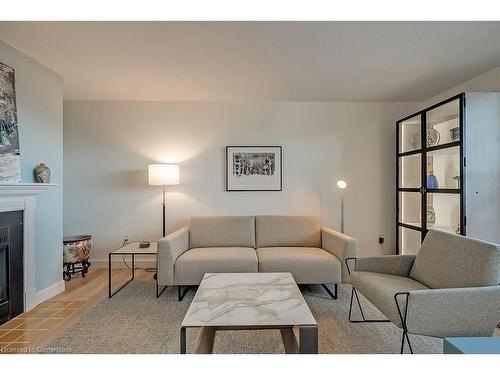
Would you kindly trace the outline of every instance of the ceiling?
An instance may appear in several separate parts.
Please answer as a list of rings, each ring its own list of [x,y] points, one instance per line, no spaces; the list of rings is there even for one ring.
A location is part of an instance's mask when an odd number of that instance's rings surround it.
[[[425,100],[462,82],[500,65],[500,22],[0,22],[0,39],[62,75],[64,79],[65,99],[96,100],[128,100],[321,101],[418,101]]]

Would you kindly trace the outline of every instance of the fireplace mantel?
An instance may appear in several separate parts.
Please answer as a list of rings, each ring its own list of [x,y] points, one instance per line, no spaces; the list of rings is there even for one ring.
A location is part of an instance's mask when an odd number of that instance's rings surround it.
[[[10,184],[0,183],[0,196],[4,196],[15,195],[17,196],[22,195],[36,195],[48,189],[52,186],[58,186],[58,184],[50,183],[22,183]]]
[[[35,283],[35,274],[36,270],[35,263],[35,250],[36,246],[35,239],[35,216],[36,196],[54,186],[58,186],[58,184],[30,183],[4,184],[0,183],[0,212],[13,211],[23,211],[24,220],[23,221],[23,247],[24,269],[24,308],[27,312],[41,302]]]

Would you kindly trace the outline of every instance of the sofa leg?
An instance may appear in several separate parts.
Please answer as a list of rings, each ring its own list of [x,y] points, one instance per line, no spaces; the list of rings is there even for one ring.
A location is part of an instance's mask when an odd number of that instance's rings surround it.
[[[352,288],[349,311],[349,321],[352,323],[380,323],[391,322],[391,320],[366,319],[356,290],[353,286]],[[353,320],[351,316],[352,314],[352,310],[353,300],[355,296],[361,315],[362,319],[363,320]]]
[[[336,282],[334,285],[334,292],[331,291],[326,284],[321,284],[322,286],[326,291],[332,299],[336,300],[338,295],[338,285]]]
[[[168,286],[164,286],[160,293],[159,289],[158,278],[158,276],[156,272],[153,277],[155,279],[156,289],[156,298],[159,298],[163,293],[167,287]]]
[[[168,286],[164,286],[161,291],[159,291],[159,287],[157,284],[156,291],[156,298],[159,298],[161,296]]]
[[[178,288],[178,301],[182,301],[187,292],[189,288],[189,286],[186,286],[184,290],[182,290],[182,286],[179,285]]]

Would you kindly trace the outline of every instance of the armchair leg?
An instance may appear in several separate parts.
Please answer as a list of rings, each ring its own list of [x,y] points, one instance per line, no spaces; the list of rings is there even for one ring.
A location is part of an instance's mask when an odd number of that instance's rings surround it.
[[[409,333],[405,330],[403,330],[402,340],[400,354],[404,354],[405,338],[406,340],[411,354],[413,354],[413,350],[411,344],[408,334]]]
[[[403,328],[403,332],[401,348],[400,353],[403,354],[404,352],[405,340],[405,338],[407,342],[409,347],[410,353],[413,354],[413,350],[411,344],[408,333],[407,322],[406,323],[407,318],[408,306],[409,293],[407,292],[403,292],[405,293],[395,293],[394,297]],[[405,296],[405,304],[404,317],[403,315],[401,307],[399,303],[398,296]]]
[[[321,284],[322,286],[326,291],[332,299],[336,300],[338,295],[338,285],[336,282],[334,285],[334,292],[331,291],[326,284]]]
[[[349,321],[352,323],[376,323],[391,322],[391,320],[366,319],[356,290],[353,286],[352,288],[349,311]],[[352,316],[352,310],[353,300],[355,296],[361,315],[362,319],[363,320],[353,320],[351,316]]]
[[[189,288],[189,286],[186,286],[184,290],[182,290],[182,286],[179,285],[178,288],[178,301],[182,301],[187,292]]]

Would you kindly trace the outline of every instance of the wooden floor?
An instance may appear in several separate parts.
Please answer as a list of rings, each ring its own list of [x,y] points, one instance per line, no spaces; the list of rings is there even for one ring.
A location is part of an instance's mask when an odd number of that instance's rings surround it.
[[[91,307],[108,297],[108,270],[95,268],[89,270],[85,278],[74,276],[72,280],[66,282],[65,291],[43,303],[0,326],[0,353],[35,353],[44,352],[43,348],[72,325]],[[113,285],[117,287],[130,277],[130,270],[124,269],[113,269]],[[152,279],[153,273],[137,269],[134,277],[139,280]],[[58,352],[55,348],[53,352]]]

